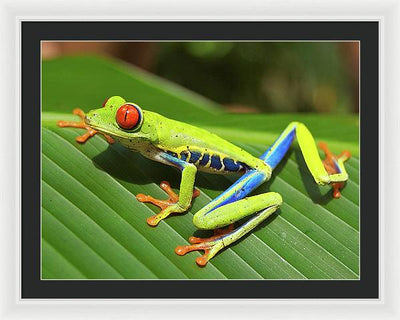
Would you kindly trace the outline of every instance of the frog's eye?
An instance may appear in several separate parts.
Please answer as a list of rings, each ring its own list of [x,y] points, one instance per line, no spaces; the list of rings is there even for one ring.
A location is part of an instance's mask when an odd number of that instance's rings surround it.
[[[123,104],[118,110],[116,114],[116,120],[118,124],[121,128],[129,130],[133,129],[139,125],[142,121],[142,113],[141,109],[137,106],[132,104]]]
[[[103,103],[102,106],[103,107],[105,107],[106,104],[109,99],[110,98],[106,98]]]

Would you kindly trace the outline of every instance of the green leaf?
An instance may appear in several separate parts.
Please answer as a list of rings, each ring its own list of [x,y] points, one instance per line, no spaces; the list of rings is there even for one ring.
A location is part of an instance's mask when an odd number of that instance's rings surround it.
[[[42,165],[42,279],[304,279],[359,279],[359,199],[358,120],[356,116],[336,117],[310,114],[238,115],[223,113],[218,106],[197,95],[138,70],[110,61],[93,57],[69,57],[43,62]],[[188,243],[187,239],[192,235],[203,236],[211,233],[197,231],[192,222],[193,214],[233,183],[237,176],[223,176],[198,173],[195,185],[202,191],[187,214],[171,216],[153,229],[146,224],[146,218],[158,211],[154,206],[138,203],[135,194],[142,193],[165,199],[166,195],[158,186],[162,180],[168,180],[177,191],[181,175],[172,168],[147,159],[117,144],[109,145],[102,137],[96,136],[83,145],[75,143],[75,137],[84,132],[80,129],[58,128],[55,121],[77,119],[69,112],[75,107],[82,107],[86,110],[101,105],[103,98],[117,94],[126,96],[149,109],[173,118],[198,125],[216,133],[258,156],[275,140],[289,122],[296,120],[304,122],[317,139],[327,141],[336,153],[347,147],[354,155],[346,164],[350,177],[340,199],[332,199],[330,187],[317,187],[309,174],[296,143],[273,174],[273,178],[253,193],[273,191],[280,193],[285,201],[282,207],[254,231],[213,258],[205,268],[200,268],[194,263],[199,252],[193,252],[181,257],[173,253],[176,246]]]

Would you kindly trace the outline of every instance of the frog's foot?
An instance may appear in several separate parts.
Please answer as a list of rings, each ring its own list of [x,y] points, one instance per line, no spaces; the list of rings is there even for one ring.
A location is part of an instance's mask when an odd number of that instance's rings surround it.
[[[103,135],[106,139],[109,144],[110,144],[114,143],[114,139],[110,136],[97,131],[85,124],[84,120],[85,116],[84,112],[81,109],[77,108],[73,110],[73,113],[81,118],[81,121],[77,122],[69,121],[63,121],[61,120],[56,123],[60,127],[67,127],[82,128],[87,130],[88,131],[84,134],[80,136],[76,137],[76,141],[80,143],[85,143],[88,139],[92,137],[96,134],[98,133]]]
[[[219,251],[225,247],[223,240],[224,236],[232,232],[234,224],[231,224],[228,228],[222,229],[218,229],[214,230],[214,236],[207,238],[190,237],[189,241],[191,245],[181,246],[175,247],[175,253],[179,255],[184,255],[189,252],[199,250],[203,250],[204,254],[200,257],[196,257],[196,263],[202,267],[206,265],[210,259],[216,255]]]
[[[162,200],[156,199],[148,195],[140,194],[136,195],[137,201],[151,203],[157,206],[161,209],[161,212],[156,215],[152,216],[147,219],[147,223],[151,226],[156,226],[160,221],[168,216],[172,213],[171,208],[174,206],[176,206],[179,199],[179,197],[172,189],[170,185],[167,181],[162,181],[160,185],[161,189],[162,189],[168,194],[169,198],[166,200]],[[192,198],[198,197],[200,194],[200,190],[194,189]],[[175,212],[183,212],[182,210]]]
[[[333,174],[340,173],[340,170],[338,166],[338,162],[344,162],[350,158],[351,156],[350,152],[346,150],[342,151],[340,155],[336,156],[330,151],[326,143],[320,142],[318,145],[321,150],[325,153],[325,159],[322,161],[325,168],[329,175]],[[332,183],[333,197],[337,199],[340,198],[340,191],[344,186],[346,182],[335,182],[337,183]]]
[[[189,242],[192,244],[195,244],[205,242],[209,242],[214,240],[233,231],[234,224],[232,222],[232,224],[227,227],[228,228],[220,229],[215,229],[214,232],[214,236],[207,238],[203,238],[195,237],[193,236],[189,238]]]

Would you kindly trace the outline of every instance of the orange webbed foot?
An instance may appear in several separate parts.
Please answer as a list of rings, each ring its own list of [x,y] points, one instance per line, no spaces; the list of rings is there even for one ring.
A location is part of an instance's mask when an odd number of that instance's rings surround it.
[[[232,224],[227,227],[227,228],[220,229],[216,229],[214,230],[214,234],[212,237],[206,238],[195,237],[193,236],[189,238],[189,242],[192,244],[214,241],[216,239],[233,231],[234,224]]]
[[[322,161],[326,171],[327,171],[329,175],[333,174],[340,173],[340,169],[339,171],[337,164],[338,160],[345,161],[351,157],[351,156],[350,152],[346,150],[342,151],[340,155],[334,155],[329,149],[326,143],[322,142],[321,141],[318,145],[321,150],[325,153],[325,159]],[[335,182],[337,183],[332,183],[333,197],[337,199],[341,197],[340,189],[344,188],[345,182]]]
[[[76,141],[83,144],[84,143],[93,136],[98,133],[104,136],[109,144],[113,144],[114,143],[114,139],[110,136],[97,131],[85,124],[84,120],[85,116],[85,115],[82,109],[77,108],[73,110],[73,113],[81,118],[81,121],[77,122],[71,121],[65,121],[61,120],[56,123],[60,127],[70,127],[86,129],[87,131],[86,133],[80,136],[76,137]]]
[[[232,232],[233,230],[234,224],[230,224],[228,228],[222,229],[218,229],[214,230],[214,236],[207,238],[190,237],[189,241],[192,245],[178,246],[175,249],[175,253],[182,256],[189,252],[194,251],[200,250],[204,251],[204,254],[196,259],[197,266],[204,267],[213,256],[225,246],[222,240],[223,236]]]
[[[200,243],[191,245],[181,246],[177,246],[175,249],[175,253],[181,256],[184,255],[189,252],[197,250],[203,250],[204,252],[205,253],[201,256],[196,258],[196,262],[198,266],[203,267],[207,264],[211,257],[210,258],[210,253],[213,246],[213,245],[214,244],[206,242],[208,243]]]
[[[168,195],[168,199],[164,200],[156,199],[151,196],[142,194],[137,194],[136,199],[141,202],[151,203],[159,207],[162,210],[159,214],[152,216],[147,219],[147,223],[151,226],[155,226],[164,218],[164,214],[165,210],[178,202],[179,198],[178,194],[173,191],[168,181],[162,181],[160,184],[161,189],[163,189]],[[192,198],[197,198],[200,194],[200,190],[194,189]]]

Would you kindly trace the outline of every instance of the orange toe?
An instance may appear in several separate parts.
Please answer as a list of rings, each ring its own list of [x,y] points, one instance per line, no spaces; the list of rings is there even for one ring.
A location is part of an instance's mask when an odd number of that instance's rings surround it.
[[[77,108],[73,110],[73,114],[74,114],[80,117],[82,119],[78,122],[70,121],[63,121],[61,120],[56,123],[60,127],[69,127],[86,129],[88,131],[81,136],[77,136],[75,140],[79,143],[84,143],[89,139],[98,133],[104,136],[109,144],[113,144],[115,142],[113,138],[110,136],[97,131],[92,128],[85,123],[84,120],[85,115],[83,111],[81,109]]]
[[[339,171],[336,164],[338,159],[342,160],[340,161],[345,161],[351,157],[350,151],[346,150],[342,151],[340,155],[338,156],[334,155],[329,149],[326,143],[322,142],[321,141],[318,145],[325,154],[325,159],[322,161],[325,169],[328,173],[329,175],[339,173]],[[339,199],[341,195],[340,189],[344,188],[345,183],[343,182],[337,182],[339,183],[334,183],[332,184],[333,196],[335,199]]]
[[[208,262],[210,258],[209,257],[210,248],[212,247],[212,244],[206,243],[200,243],[202,244],[198,244],[183,246],[177,246],[175,249],[175,253],[181,256],[184,255],[189,252],[199,250],[203,250],[204,252],[205,253],[201,256],[196,258],[196,262],[199,266],[204,267]]]

